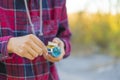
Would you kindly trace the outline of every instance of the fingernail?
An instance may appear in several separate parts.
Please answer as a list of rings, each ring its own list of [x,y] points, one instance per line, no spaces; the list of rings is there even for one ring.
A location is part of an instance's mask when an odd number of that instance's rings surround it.
[[[39,54],[39,56],[42,56],[42,54]]]
[[[46,53],[46,56],[48,56],[48,53]]]

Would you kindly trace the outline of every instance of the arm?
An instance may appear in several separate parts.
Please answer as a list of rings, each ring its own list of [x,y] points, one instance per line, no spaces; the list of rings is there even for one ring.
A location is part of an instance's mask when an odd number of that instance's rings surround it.
[[[65,2],[63,4],[63,8],[62,8],[60,20],[58,33],[57,36],[59,38],[64,42],[65,48],[65,53],[64,58],[70,55],[71,48],[70,41],[71,33],[69,29],[68,20],[66,9],[66,0],[62,1]]]
[[[61,1],[63,2],[61,6],[62,6],[61,12],[59,20],[59,27],[58,32],[56,38],[54,38],[52,42],[56,43],[57,44],[58,44],[61,49],[61,55],[58,57],[54,57],[48,54],[47,56],[43,55],[45,59],[47,59],[49,61],[53,62],[57,62],[63,59],[64,58],[68,57],[70,54],[71,48],[70,41],[71,33],[69,29],[67,16],[66,9],[66,0]]]

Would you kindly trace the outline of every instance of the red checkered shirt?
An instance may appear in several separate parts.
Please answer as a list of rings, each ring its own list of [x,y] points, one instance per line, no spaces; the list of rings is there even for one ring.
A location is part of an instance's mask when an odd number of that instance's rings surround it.
[[[56,68],[54,63],[52,63],[44,59],[43,56],[40,56],[35,59],[31,61],[25,58],[23,58],[13,53],[12,55],[9,55],[7,50],[7,46],[8,40],[12,37],[25,36],[23,35],[31,34],[31,28],[26,11],[24,0],[0,0],[0,80],[59,80]],[[43,41],[45,45],[55,37],[57,37],[64,41],[65,45],[65,50],[66,54],[65,54],[64,58],[70,55],[70,38],[71,34],[68,25],[68,21],[66,12],[66,8],[65,3],[66,5],[66,0],[43,0],[42,4],[42,8],[43,16],[42,14],[43,22],[43,35],[44,39]],[[27,0],[28,6],[30,13],[30,15],[32,22],[35,26],[35,32],[38,38],[41,39],[38,35],[40,26],[39,27],[40,21],[40,17],[39,0]]]

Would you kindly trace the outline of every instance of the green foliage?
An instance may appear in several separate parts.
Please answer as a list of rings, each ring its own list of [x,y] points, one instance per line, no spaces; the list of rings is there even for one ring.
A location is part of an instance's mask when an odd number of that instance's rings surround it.
[[[92,14],[88,14],[84,12],[79,12],[81,13],[73,14],[69,15],[69,20],[70,26],[72,33],[73,37],[72,35],[72,43],[75,45],[81,45],[88,46],[95,45],[99,47],[100,47],[100,49],[109,51],[111,53],[118,56],[119,54],[120,56],[120,14],[113,15],[111,14],[104,14],[100,13]]]

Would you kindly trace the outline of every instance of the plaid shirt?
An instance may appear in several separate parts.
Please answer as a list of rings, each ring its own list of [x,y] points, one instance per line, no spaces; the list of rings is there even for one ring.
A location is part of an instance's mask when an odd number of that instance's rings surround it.
[[[31,34],[31,27],[29,23],[28,17],[26,13],[26,10],[24,0],[0,0],[0,80],[59,80],[56,68],[54,63],[52,63],[44,59],[43,56],[40,56],[35,59],[31,61],[25,58],[20,57],[13,53],[12,55],[8,55],[7,46],[8,40],[12,37],[25,36],[23,35]],[[66,12],[66,8],[65,3],[66,5],[66,0],[43,0],[43,4],[42,8],[43,13],[42,18],[43,16],[43,27],[44,43],[47,44],[47,42],[52,40],[54,37],[58,37],[65,42],[65,49],[66,53],[64,57],[64,58],[68,56],[69,56],[70,50],[70,42],[69,42],[71,34],[68,25],[67,15]],[[31,18],[32,22],[35,26],[35,28],[36,36],[39,32],[39,25],[40,21],[39,16],[40,18],[39,11],[39,0],[27,0]],[[40,38],[39,36],[36,37]]]

